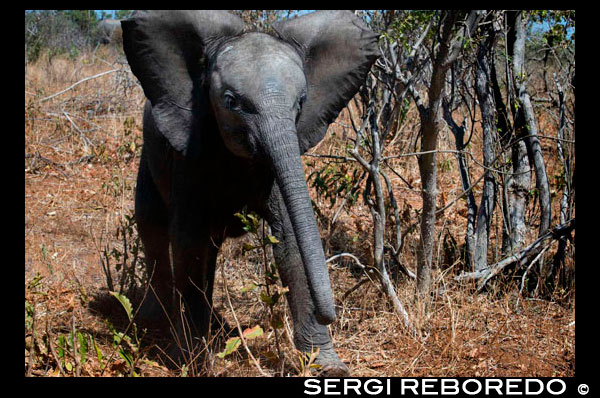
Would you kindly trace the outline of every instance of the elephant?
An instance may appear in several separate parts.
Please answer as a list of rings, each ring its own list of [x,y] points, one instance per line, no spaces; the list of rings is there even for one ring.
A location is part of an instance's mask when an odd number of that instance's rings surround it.
[[[113,42],[119,43],[122,39],[122,33],[121,20],[113,19],[104,19],[98,23],[98,31],[99,39],[102,44],[109,44]]]
[[[319,348],[317,360],[323,375],[348,375],[349,371],[334,349],[327,327],[336,317],[333,295],[322,244],[304,173],[301,155],[322,140],[329,126],[359,89],[379,54],[377,43],[379,35],[369,29],[362,20],[349,11],[322,10],[273,24],[274,33],[245,32],[243,20],[225,11],[136,11],[131,18],[122,21],[124,50],[131,69],[140,82],[147,100],[143,112],[143,144],[136,187],[135,217],[144,248],[151,289],[141,306],[140,317],[154,322],[183,309],[197,341],[210,330],[214,275],[219,248],[227,237],[244,235],[243,224],[233,215],[244,207],[265,219],[279,243],[272,248],[282,284],[288,287],[287,300],[293,320],[295,347],[304,353]],[[179,321],[176,334],[184,334],[187,329]],[[189,355],[190,347],[180,348],[180,356]]]

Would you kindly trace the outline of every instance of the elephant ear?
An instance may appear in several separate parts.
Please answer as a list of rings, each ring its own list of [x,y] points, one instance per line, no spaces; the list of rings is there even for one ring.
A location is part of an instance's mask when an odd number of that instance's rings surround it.
[[[307,97],[297,127],[301,153],[305,152],[319,142],[324,136],[329,126],[356,93],[366,78],[371,66],[380,54],[377,44],[379,35],[368,29],[362,20],[349,11],[323,10],[275,24],[274,28],[280,38],[297,47],[299,46],[305,62],[305,73],[308,85]]]
[[[122,21],[124,50],[132,71],[139,80],[146,96],[152,104],[152,114],[158,128],[176,150],[186,153],[187,143],[196,119],[207,111],[208,103],[200,97],[200,89],[203,72],[203,62],[205,49],[210,42],[220,38],[240,34],[245,26],[241,19],[224,11],[207,10],[203,11],[168,11],[138,11],[129,19]]]

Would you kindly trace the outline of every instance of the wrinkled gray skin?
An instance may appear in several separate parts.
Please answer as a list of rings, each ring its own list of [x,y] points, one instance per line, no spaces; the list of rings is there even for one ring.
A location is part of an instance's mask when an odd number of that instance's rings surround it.
[[[133,72],[139,78],[148,100],[144,112],[144,141],[136,191],[136,218],[143,243],[154,294],[148,294],[140,313],[147,320],[158,322],[164,312],[162,306],[177,320],[182,301],[196,342],[208,332],[216,258],[220,246],[226,237],[243,235],[242,224],[233,215],[245,206],[266,219],[280,243],[274,246],[274,254],[283,285],[289,287],[288,300],[293,318],[295,343],[298,349],[308,352],[320,347],[319,363],[324,375],[347,375],[348,369],[335,353],[326,325],[335,320],[334,302],[322,246],[303,171],[301,154],[321,140],[330,124],[360,87],[377,55],[377,36],[349,11],[323,11],[310,14],[276,25],[277,37],[257,32],[243,33],[243,21],[229,13],[217,11],[153,11],[137,13],[123,24],[124,49]],[[184,328],[179,320],[174,321],[183,350],[177,354],[184,359],[193,345],[183,342]],[[168,244],[172,250],[172,271]]]
[[[122,38],[122,34],[121,21],[114,19],[105,19],[100,21],[98,25],[98,30],[100,37],[100,42],[103,44],[108,44],[114,41],[120,41]]]

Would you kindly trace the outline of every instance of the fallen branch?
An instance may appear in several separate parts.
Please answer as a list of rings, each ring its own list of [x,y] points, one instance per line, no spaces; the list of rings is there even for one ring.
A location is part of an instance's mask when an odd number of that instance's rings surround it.
[[[114,69],[97,74],[83,79],[77,82],[72,85],[61,91],[44,98],[40,99],[39,102],[43,102],[62,94],[72,89],[78,85],[86,81],[96,78],[100,77],[107,74],[122,70],[121,68],[118,68]]]
[[[39,168],[34,166],[36,166],[35,162],[39,160],[51,166],[56,170],[62,174],[65,178],[69,178],[70,176],[62,170],[66,167],[62,164],[53,161],[40,155],[37,151],[34,154],[28,153],[25,154],[25,159],[33,159],[31,166],[25,169],[26,172],[31,171],[33,172]]]
[[[73,127],[80,135],[82,141],[84,145],[84,153],[90,153],[89,146],[92,145],[91,141],[86,137],[84,133],[75,123],[70,117],[68,113],[64,111],[63,110],[63,114]]]
[[[557,226],[543,234],[538,239],[521,251],[506,258],[484,269],[473,272],[466,272],[456,276],[454,280],[459,282],[470,281],[479,281],[477,290],[481,292],[489,280],[498,274],[501,270],[510,265],[516,263],[518,268],[522,268],[528,263],[530,258],[539,254],[542,245],[548,238],[556,239],[569,234],[575,227],[575,217],[565,223]]]

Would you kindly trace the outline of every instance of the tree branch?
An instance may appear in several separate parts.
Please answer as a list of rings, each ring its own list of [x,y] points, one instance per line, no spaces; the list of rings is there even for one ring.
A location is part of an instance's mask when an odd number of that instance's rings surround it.
[[[548,231],[541,236],[528,246],[518,253],[510,256],[484,269],[478,271],[462,273],[453,279],[458,282],[471,281],[479,280],[477,290],[481,292],[489,280],[498,274],[501,270],[510,265],[516,263],[519,268],[523,267],[531,256],[539,254],[539,249],[542,243],[549,238],[558,239],[563,236],[569,235],[575,227],[575,217],[567,222],[559,225]]]
[[[97,74],[83,79],[77,82],[63,90],[47,97],[40,99],[39,102],[43,102],[60,95],[72,89],[78,85],[86,81],[106,75],[114,72],[122,70],[122,68],[118,68],[114,69]]]

